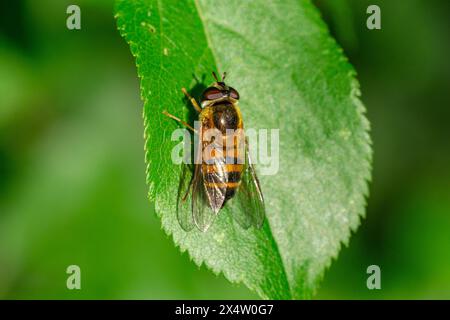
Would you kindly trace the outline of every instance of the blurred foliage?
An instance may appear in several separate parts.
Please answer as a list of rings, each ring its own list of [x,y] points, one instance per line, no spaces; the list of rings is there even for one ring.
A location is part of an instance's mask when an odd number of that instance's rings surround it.
[[[186,255],[178,253],[161,230],[152,206],[146,199],[144,152],[142,146],[142,110],[134,64],[126,45],[117,32],[112,13],[112,1],[77,1],[82,9],[82,31],[69,31],[65,27],[67,1],[29,1],[2,1],[0,9],[0,298],[255,298],[245,287],[230,285],[222,276],[216,277],[204,268],[195,267]],[[374,170],[367,219],[326,275],[317,298],[450,298],[450,196],[449,99],[450,66],[447,58],[450,2],[410,0],[407,7],[400,1],[339,0],[340,5],[332,4],[333,0],[316,0],[333,33],[358,71],[374,142]],[[382,11],[382,31],[370,31],[365,28],[366,9],[369,4],[379,4]],[[366,267],[371,264],[379,264],[382,271],[382,291],[369,291],[366,287]],[[66,290],[66,267],[71,264],[79,264],[82,271],[82,291]]]

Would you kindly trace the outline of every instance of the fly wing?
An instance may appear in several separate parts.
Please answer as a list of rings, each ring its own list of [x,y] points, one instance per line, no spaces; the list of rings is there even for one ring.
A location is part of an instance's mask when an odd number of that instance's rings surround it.
[[[203,173],[203,178],[205,190],[208,200],[208,202],[212,210],[217,214],[222,207],[225,200],[226,193],[227,187],[227,173],[225,170],[225,159],[222,157],[212,159],[214,160],[207,165],[204,165],[202,175]]]
[[[265,209],[264,200],[259,181],[256,174],[254,167],[251,161],[248,149],[248,144],[246,139],[245,154],[246,152],[246,162],[242,174],[241,183],[234,198],[230,202],[230,207],[234,218],[242,227],[246,229],[253,225],[258,228],[261,228],[263,224],[265,215]]]
[[[215,184],[216,180],[218,184],[223,182],[217,174],[211,174],[202,172],[201,165],[197,165],[195,176],[196,176],[192,194],[193,195],[192,208],[194,222],[198,229],[203,232],[207,231],[214,221],[224,201],[226,188],[222,188]]]
[[[177,218],[182,229],[186,231],[190,231],[194,226],[193,216],[192,209],[192,186],[194,182],[195,175],[192,174],[192,168],[188,165],[182,162],[182,167],[178,192],[177,197]]]

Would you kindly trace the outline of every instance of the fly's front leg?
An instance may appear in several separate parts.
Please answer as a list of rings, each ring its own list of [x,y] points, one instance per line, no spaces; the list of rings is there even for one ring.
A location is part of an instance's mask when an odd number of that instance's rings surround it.
[[[174,120],[179,122],[185,126],[189,129],[198,134],[198,131],[191,126],[187,123],[179,118],[169,113],[165,110],[164,109],[163,114]],[[200,113],[202,110],[195,99],[189,94],[185,88],[182,88],[182,91],[185,95],[190,101],[196,111]]]
[[[190,101],[194,108],[197,112],[201,113],[202,110],[195,99],[189,94],[185,88],[182,88],[182,91],[185,95]]]
[[[195,133],[197,133],[199,132],[187,123],[179,118],[169,113],[165,110],[162,113],[172,119],[179,122]]]

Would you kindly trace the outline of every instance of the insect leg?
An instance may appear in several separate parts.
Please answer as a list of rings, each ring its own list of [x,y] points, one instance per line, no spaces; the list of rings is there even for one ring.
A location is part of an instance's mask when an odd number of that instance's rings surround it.
[[[197,133],[197,130],[195,129],[187,123],[179,118],[169,113],[165,110],[162,113],[170,118],[175,120],[179,122],[194,132]]]
[[[196,177],[192,177],[192,178],[189,183],[188,188],[185,194],[182,198],[183,203],[187,198],[191,190],[191,187],[192,189],[194,182],[195,184],[195,180],[194,178]]]
[[[200,113],[202,110],[195,99],[189,94],[185,88],[182,88],[182,91],[190,101],[193,106],[194,107],[196,111]]]

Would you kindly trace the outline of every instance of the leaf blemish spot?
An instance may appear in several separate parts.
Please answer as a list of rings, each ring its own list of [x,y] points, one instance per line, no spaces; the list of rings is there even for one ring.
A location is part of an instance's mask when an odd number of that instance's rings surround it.
[[[163,54],[166,56],[170,55],[169,54],[168,48],[164,48],[163,50]]]
[[[142,21],[141,24],[142,28],[143,27],[149,28],[147,29],[152,33],[156,33],[156,28],[152,25],[144,21]]]
[[[216,242],[221,243],[223,242],[225,236],[224,233],[218,233],[214,235],[214,240],[215,238]]]
[[[347,129],[344,129],[340,131],[339,134],[344,140],[348,140],[348,139],[351,135],[351,131]]]

